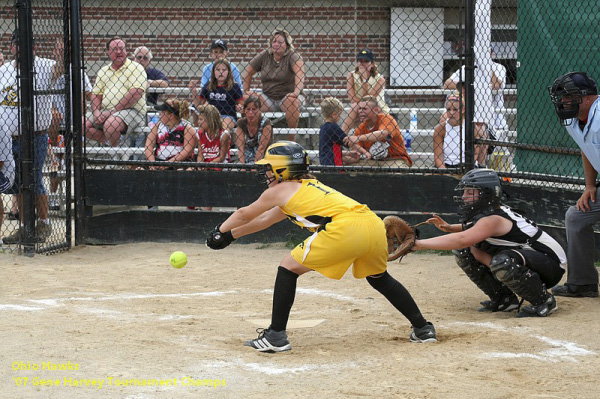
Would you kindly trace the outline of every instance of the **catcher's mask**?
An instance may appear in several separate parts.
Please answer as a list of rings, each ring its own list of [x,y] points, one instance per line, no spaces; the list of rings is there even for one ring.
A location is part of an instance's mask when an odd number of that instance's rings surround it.
[[[454,202],[459,206],[459,214],[462,221],[468,221],[478,214],[488,212],[493,210],[499,206],[502,198],[502,188],[499,177],[494,170],[486,169],[473,169],[465,174],[455,189],[461,194],[454,196]],[[465,195],[465,189],[477,189],[478,195],[473,196]]]
[[[568,125],[570,120],[577,117],[579,112],[579,106],[582,102],[584,96],[598,94],[597,87],[595,81],[588,76],[585,72],[571,72],[557,78],[552,85],[547,88],[555,108],[556,113],[560,119],[563,125]]]
[[[308,172],[309,160],[308,154],[300,144],[290,141],[280,141],[269,146],[266,151],[265,157],[254,164],[259,165],[266,165],[259,172],[260,179],[266,182],[268,187],[274,181],[280,182],[284,181],[297,179],[304,174]],[[266,175],[270,170],[271,176]]]

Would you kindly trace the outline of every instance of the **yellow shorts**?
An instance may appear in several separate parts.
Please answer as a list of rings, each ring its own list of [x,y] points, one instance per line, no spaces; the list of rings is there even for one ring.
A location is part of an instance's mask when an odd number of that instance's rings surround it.
[[[291,255],[297,262],[326,276],[333,279],[341,279],[352,264],[354,278],[361,278],[385,272],[387,268],[387,239],[383,222],[377,215],[370,211],[365,212],[348,212],[337,216],[326,226],[326,230],[322,230],[313,234],[293,249]]]

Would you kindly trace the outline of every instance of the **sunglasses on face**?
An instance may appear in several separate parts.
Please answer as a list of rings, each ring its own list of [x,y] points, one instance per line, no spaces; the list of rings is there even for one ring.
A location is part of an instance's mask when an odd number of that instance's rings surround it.
[[[149,57],[147,56],[138,55],[137,57],[136,55],[136,59],[139,60],[149,60]]]

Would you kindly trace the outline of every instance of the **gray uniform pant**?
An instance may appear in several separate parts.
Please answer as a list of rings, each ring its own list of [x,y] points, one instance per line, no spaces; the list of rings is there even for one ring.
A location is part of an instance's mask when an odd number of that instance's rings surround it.
[[[565,223],[567,239],[567,254],[568,266],[567,283],[574,285],[597,285],[599,280],[598,276],[598,272],[594,264],[595,247],[594,232],[593,225],[600,220],[600,187],[596,192],[596,202],[589,201],[591,209],[584,212],[577,210],[575,206],[571,206],[567,211],[565,217]]]

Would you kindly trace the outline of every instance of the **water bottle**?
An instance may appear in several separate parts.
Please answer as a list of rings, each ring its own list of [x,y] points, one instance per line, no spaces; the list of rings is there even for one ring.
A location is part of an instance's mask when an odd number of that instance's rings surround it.
[[[409,127],[410,131],[415,132],[418,128],[418,110],[415,108],[414,108],[410,110],[410,123]]]
[[[406,129],[406,131],[403,136],[405,144],[405,147],[408,153],[412,153],[411,141],[412,141],[410,130],[411,129]]]
[[[409,129],[407,129],[405,134],[404,136],[405,144],[407,151],[407,152],[411,153],[412,151],[411,140],[412,142],[411,132],[416,132],[418,128],[418,111],[415,107],[410,110],[410,114],[409,119],[410,117]]]
[[[148,126],[149,128],[153,128],[155,124],[157,124],[159,121],[159,115],[155,114],[154,115],[153,114],[148,122]]]

